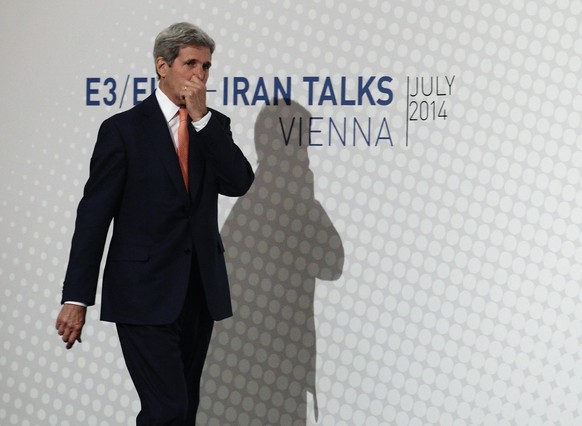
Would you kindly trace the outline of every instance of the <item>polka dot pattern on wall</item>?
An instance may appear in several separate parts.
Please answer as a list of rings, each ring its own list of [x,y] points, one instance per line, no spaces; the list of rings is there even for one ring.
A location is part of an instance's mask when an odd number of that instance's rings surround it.
[[[234,137],[256,167],[257,181],[245,198],[220,200],[221,231],[225,244],[236,316],[216,325],[201,392],[200,425],[554,425],[578,425],[582,420],[579,358],[582,200],[579,194],[582,159],[580,151],[582,40],[579,33],[582,4],[578,1],[376,1],[227,1],[213,3],[185,1],[174,4],[132,1],[106,10],[96,4],[62,11],[38,1],[24,11],[15,3],[0,18],[7,43],[5,57],[13,57],[29,46],[48,43],[33,59],[21,59],[27,86],[7,85],[1,89],[5,99],[15,100],[4,107],[1,209],[0,300],[0,423],[8,425],[90,425],[133,424],[140,405],[125,367],[113,326],[98,322],[98,307],[90,309],[81,345],[67,353],[53,330],[75,214],[99,123],[118,107],[86,107],[86,77],[153,75],[151,44],[156,33],[171,22],[188,19],[204,27],[217,41],[210,84],[217,86],[223,77],[301,77],[392,76],[392,105],[310,106],[303,94],[289,107],[222,105],[222,97],[209,95],[209,104],[231,116]],[[345,117],[387,119],[394,147],[330,143],[320,134],[311,135],[324,146],[284,145],[277,117],[327,117],[340,124]],[[454,76],[455,82],[447,103],[447,120],[407,122],[407,77]],[[38,76],[38,64],[54,63],[54,56],[76,58],[67,67]],[[23,127],[19,112],[33,107],[36,120]],[[38,33],[23,33],[33,19]],[[39,92],[48,94],[31,107]]]

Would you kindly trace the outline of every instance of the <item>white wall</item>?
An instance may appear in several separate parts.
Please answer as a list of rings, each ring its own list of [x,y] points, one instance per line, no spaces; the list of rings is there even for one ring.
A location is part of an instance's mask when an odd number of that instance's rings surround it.
[[[227,249],[236,312],[234,318],[217,324],[204,377],[199,423],[206,425],[244,424],[347,425],[576,425],[582,423],[581,315],[580,282],[582,210],[580,137],[582,45],[581,1],[308,1],[52,2],[32,1],[5,4],[0,15],[2,66],[0,141],[1,204],[0,209],[0,423],[4,425],[98,425],[133,424],[140,405],[123,362],[113,325],[99,322],[99,305],[90,309],[83,342],[67,353],[54,330],[74,220],[98,126],[103,119],[132,105],[134,83],[147,92],[154,73],[151,50],[156,33],[175,21],[188,20],[206,29],[219,44],[213,59],[209,104],[232,117],[235,139],[257,170],[257,183],[241,200],[221,200],[220,220]],[[274,94],[273,80],[291,84],[292,104],[261,109]],[[234,81],[240,89],[245,78],[249,82],[248,101],[261,81],[254,105],[234,104]],[[439,94],[413,97],[417,76],[439,83]],[[358,77],[372,80],[369,97],[357,98]],[[115,104],[107,107],[102,98],[111,99],[109,77],[117,83]],[[415,102],[422,103],[422,120],[410,120]],[[92,106],[87,104],[87,78],[100,78],[90,85]],[[339,140],[345,118],[347,147]],[[371,126],[370,147],[363,135]]]

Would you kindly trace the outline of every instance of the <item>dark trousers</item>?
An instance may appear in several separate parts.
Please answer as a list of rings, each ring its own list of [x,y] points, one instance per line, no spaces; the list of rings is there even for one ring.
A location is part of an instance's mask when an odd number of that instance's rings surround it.
[[[138,325],[116,324],[125,361],[141,402],[141,410],[137,418],[137,426],[194,426],[199,400],[201,374],[208,349],[214,322],[209,314],[201,285],[197,262],[193,258],[193,265],[188,292],[183,308],[177,320],[171,324],[150,326]]]

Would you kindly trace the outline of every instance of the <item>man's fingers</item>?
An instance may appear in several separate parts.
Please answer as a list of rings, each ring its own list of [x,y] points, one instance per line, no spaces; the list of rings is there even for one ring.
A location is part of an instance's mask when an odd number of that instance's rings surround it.
[[[66,349],[68,349],[72,348],[76,341],[77,341],[81,342],[80,337],[80,333],[76,332],[74,332],[67,336],[67,340],[63,339],[65,341],[66,345]]]
[[[75,339],[72,339],[72,337],[74,333],[72,330],[65,330],[61,336],[62,336],[62,341],[66,343]]]
[[[64,334],[62,338],[63,342],[66,343],[66,349],[69,349],[73,347],[76,342],[82,343],[81,336],[81,332],[79,331],[73,331],[69,333]]]
[[[202,80],[198,79],[194,80],[190,80],[185,82],[184,84],[184,88],[188,91],[192,93],[199,94],[206,93],[206,85]]]
[[[76,341],[81,342],[81,333],[85,320],[86,308],[75,305],[70,305],[64,304],[55,324],[58,333],[62,340],[66,344],[66,348],[69,349],[73,346]]]
[[[190,82],[198,85],[198,84],[205,87],[205,84],[203,80],[195,74],[189,79]]]

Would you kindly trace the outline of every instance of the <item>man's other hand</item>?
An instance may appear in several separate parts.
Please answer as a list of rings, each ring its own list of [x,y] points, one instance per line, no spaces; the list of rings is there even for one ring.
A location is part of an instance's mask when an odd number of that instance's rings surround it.
[[[56,321],[56,328],[58,333],[62,338],[63,342],[66,343],[66,348],[70,349],[77,340],[81,344],[81,335],[82,329],[85,323],[86,312],[87,308],[85,307],[72,304],[64,304],[61,309]]]

